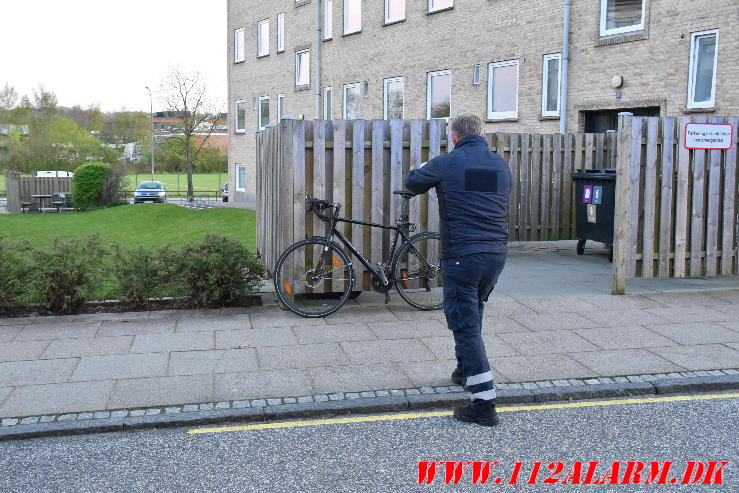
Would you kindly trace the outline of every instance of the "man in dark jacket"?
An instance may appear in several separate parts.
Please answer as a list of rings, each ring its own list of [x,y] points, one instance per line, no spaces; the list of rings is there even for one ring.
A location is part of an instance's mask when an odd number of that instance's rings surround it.
[[[406,188],[420,195],[435,186],[438,197],[442,243],[441,261],[444,296],[444,310],[448,325],[454,336],[457,367],[452,374],[452,380],[459,385],[464,385],[471,394],[470,405],[455,410],[454,418],[492,427],[498,423],[495,407],[495,391],[492,374],[481,335],[483,308],[501,273],[506,259],[508,234],[507,221],[511,183],[510,167],[500,156],[490,151],[482,134],[482,122],[478,116],[463,113],[452,120],[451,133],[454,150],[448,154],[436,157],[410,173],[405,182]]]

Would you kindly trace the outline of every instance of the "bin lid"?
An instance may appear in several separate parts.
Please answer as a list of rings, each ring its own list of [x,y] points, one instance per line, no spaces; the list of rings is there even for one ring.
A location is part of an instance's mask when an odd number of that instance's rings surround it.
[[[610,168],[603,169],[599,169],[585,170],[579,169],[575,171],[572,175],[573,179],[591,179],[616,180],[616,169]]]

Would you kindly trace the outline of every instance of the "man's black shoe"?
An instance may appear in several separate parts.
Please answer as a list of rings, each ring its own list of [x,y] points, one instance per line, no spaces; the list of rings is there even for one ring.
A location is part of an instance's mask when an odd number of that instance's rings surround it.
[[[460,368],[456,368],[451,375],[451,379],[454,384],[465,387],[465,377],[463,376]]]
[[[499,421],[494,404],[489,407],[485,407],[479,410],[468,406],[457,408],[454,411],[454,418],[461,421],[475,423],[484,426],[494,426],[498,425]]]

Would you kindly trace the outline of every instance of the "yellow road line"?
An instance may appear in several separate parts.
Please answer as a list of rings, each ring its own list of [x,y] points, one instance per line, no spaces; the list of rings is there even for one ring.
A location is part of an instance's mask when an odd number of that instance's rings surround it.
[[[247,425],[215,427],[191,429],[187,433],[192,435],[271,429],[279,429],[368,422],[407,420],[448,416],[453,413],[449,411],[435,411],[433,412],[401,413],[393,414],[309,420],[263,423]],[[656,403],[739,398],[739,393],[727,393],[725,394],[690,395],[594,401],[589,401],[553,404],[529,405],[501,407],[496,408],[498,412],[516,412],[538,410],[611,406],[618,405],[649,404]]]

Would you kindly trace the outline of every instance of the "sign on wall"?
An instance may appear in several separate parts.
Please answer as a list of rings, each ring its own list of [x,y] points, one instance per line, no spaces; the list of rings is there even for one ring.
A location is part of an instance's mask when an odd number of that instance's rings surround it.
[[[731,148],[733,144],[733,128],[732,124],[714,123],[687,123],[685,127],[684,144],[686,149],[699,149],[726,150]]]

